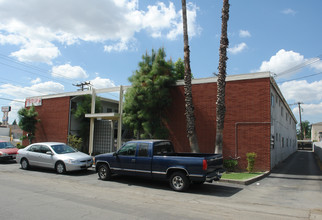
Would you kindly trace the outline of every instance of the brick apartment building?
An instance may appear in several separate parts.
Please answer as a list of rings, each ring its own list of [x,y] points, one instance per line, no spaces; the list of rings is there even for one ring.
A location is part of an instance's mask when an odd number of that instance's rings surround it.
[[[274,79],[268,71],[262,73],[244,74],[227,76],[226,81],[226,112],[224,128],[223,153],[224,158],[238,158],[240,168],[245,169],[247,165],[246,157],[246,153],[251,152],[257,152],[257,157],[255,167],[258,170],[270,170],[277,164],[285,159],[296,150],[296,120],[291,110],[285,100]],[[213,153],[215,148],[216,124],[216,102],[217,90],[216,77],[201,79],[194,79],[192,82],[193,99],[195,108],[196,128],[200,150],[205,153]],[[75,93],[66,93],[62,95],[58,94],[54,96],[42,96],[42,105],[35,108],[39,114],[41,121],[38,125],[35,141],[56,141],[67,142],[67,135],[71,130],[70,119],[71,99],[75,98]],[[184,100],[183,81],[178,81],[176,85],[171,88],[172,104],[167,111],[168,120],[166,124],[170,133],[170,138],[173,142],[177,152],[190,152],[188,140],[186,136],[186,124],[184,112]],[[94,139],[94,149],[95,147],[95,137]]]

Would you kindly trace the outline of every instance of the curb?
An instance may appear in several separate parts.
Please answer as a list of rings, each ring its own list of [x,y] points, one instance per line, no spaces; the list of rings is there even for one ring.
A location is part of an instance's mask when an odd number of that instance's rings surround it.
[[[226,182],[236,184],[245,185],[249,185],[262,179],[266,177],[270,174],[270,171],[266,171],[266,172],[260,175],[249,179],[244,180],[240,180],[224,179],[220,179],[220,182]]]

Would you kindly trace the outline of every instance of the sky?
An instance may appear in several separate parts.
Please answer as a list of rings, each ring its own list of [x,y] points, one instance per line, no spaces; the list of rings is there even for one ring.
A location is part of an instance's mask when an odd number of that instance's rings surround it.
[[[161,47],[165,49],[168,59],[176,60],[183,57],[183,45],[181,0],[53,0],[0,0],[0,106],[11,106],[12,110],[9,114],[9,124],[18,119],[17,111],[24,106],[24,99],[28,97],[76,91],[79,87],[73,86],[82,82],[90,81],[94,88],[104,88],[130,84],[128,79],[137,69],[143,55]],[[230,0],[230,15],[228,23],[228,34],[229,42],[227,68],[227,75],[271,71],[278,85],[294,114],[299,122],[298,102],[302,103],[302,120],[307,120],[311,123],[322,122],[322,0],[260,0]],[[190,50],[191,68],[195,78],[213,77],[218,72],[219,48],[221,29],[221,18],[222,0],[187,0],[188,27]]]

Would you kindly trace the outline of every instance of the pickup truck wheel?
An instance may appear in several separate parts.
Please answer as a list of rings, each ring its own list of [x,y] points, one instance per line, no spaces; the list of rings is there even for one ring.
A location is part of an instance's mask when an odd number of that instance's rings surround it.
[[[190,182],[187,176],[182,172],[174,172],[170,177],[169,181],[170,185],[173,190],[182,192],[187,190],[190,184]]]
[[[99,166],[98,171],[98,175],[101,180],[110,180],[111,178],[111,173],[109,167],[105,164],[103,164]]]

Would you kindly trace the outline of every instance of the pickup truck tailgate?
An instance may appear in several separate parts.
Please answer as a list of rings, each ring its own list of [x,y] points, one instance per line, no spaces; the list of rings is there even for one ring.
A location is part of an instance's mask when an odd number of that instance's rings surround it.
[[[217,154],[205,158],[205,159],[207,162],[207,174],[213,173],[217,173],[220,172],[220,173],[224,172],[223,165],[223,158],[221,154]]]

